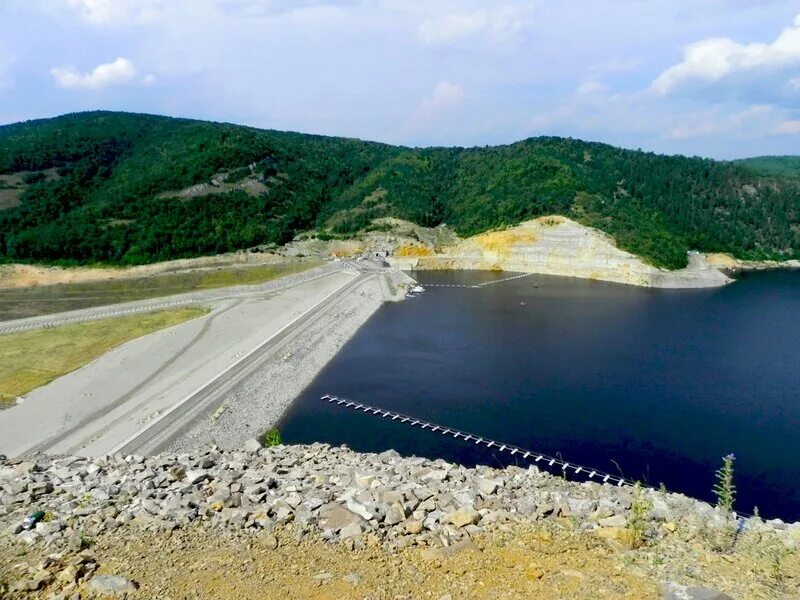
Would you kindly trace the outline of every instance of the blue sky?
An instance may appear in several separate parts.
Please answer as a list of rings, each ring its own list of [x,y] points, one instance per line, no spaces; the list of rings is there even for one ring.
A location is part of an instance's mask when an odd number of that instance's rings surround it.
[[[234,122],[253,126],[356,137],[410,145],[476,145],[504,143],[535,135],[563,135],[656,151],[728,158],[764,154],[800,154],[800,1],[770,0],[477,0],[0,0],[0,124],[88,109],[127,110]]]

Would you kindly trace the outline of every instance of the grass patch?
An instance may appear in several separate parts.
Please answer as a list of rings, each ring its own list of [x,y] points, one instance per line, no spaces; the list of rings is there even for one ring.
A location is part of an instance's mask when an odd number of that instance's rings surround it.
[[[198,317],[208,313],[210,309],[199,307],[183,307],[174,309],[95,321],[0,336],[0,403],[10,403],[20,396],[84,365],[108,351],[130,340]]]
[[[37,316],[72,310],[119,303],[229,286],[258,284],[311,269],[322,265],[321,261],[293,262],[247,267],[224,267],[187,272],[156,275],[146,277],[92,282],[50,285],[30,288],[0,289],[0,321]]]
[[[262,438],[262,445],[265,447],[272,447],[277,446],[282,444],[282,438],[280,432],[277,427],[273,427],[265,433]]]

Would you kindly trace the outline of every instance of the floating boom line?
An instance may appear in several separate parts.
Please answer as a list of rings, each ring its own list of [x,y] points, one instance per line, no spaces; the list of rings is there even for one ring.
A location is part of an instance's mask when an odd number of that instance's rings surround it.
[[[426,288],[436,287],[439,288],[464,288],[475,289],[519,279],[532,276],[536,273],[525,273],[523,274],[509,277],[497,280],[489,281],[478,284],[424,284]]]
[[[527,450],[511,444],[499,442],[488,438],[453,428],[418,419],[414,417],[326,394],[320,399],[335,405],[361,412],[385,419],[395,421],[435,433],[449,435],[458,440],[484,446],[490,449],[494,448],[501,452],[505,452],[512,456],[528,460],[537,466],[551,468],[558,467],[565,476],[570,471],[575,475],[585,477],[589,480],[620,486],[636,484],[635,482],[622,477],[573,463],[542,453]]]

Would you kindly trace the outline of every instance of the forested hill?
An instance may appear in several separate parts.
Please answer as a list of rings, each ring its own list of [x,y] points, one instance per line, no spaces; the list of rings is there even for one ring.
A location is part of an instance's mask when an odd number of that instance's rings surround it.
[[[752,169],[766,175],[772,175],[794,177],[800,177],[800,156],[761,156],[751,158],[736,160],[735,163]]]
[[[395,215],[430,227],[445,222],[463,236],[546,214],[562,214],[610,233],[623,247],[658,265],[674,268],[685,266],[687,250],[727,251],[743,258],[800,258],[800,179],[765,173],[751,165],[631,151],[600,144],[560,138],[534,138],[499,147],[412,149],[350,139],[253,129],[247,127],[136,114],[92,112],[0,127],[0,260],[131,264],[222,252],[290,240],[298,231],[317,230],[322,235],[345,235],[370,226],[371,219]]]

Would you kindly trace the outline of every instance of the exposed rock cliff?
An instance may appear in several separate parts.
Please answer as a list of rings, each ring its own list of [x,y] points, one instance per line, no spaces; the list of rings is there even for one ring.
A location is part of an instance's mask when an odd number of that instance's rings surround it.
[[[660,269],[644,262],[636,256],[618,248],[613,239],[601,232],[560,216],[537,218],[505,230],[490,232],[472,237],[427,256],[421,251],[415,256],[406,250],[393,258],[393,263],[400,268],[426,270],[449,269],[471,269],[527,272],[602,280],[649,287],[672,288],[690,288],[719,287],[732,281],[718,269],[708,264],[704,255],[691,254],[688,268],[675,271]]]

